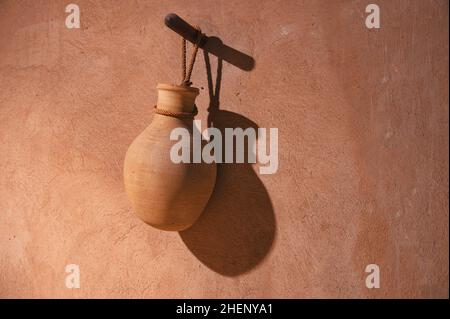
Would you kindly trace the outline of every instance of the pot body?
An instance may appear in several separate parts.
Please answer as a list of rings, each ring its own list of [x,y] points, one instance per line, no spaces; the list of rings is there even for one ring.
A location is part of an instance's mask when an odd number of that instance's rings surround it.
[[[184,128],[190,133],[190,153],[192,158],[193,145],[192,140],[193,118],[182,119],[156,113],[152,122],[132,143],[127,151],[124,164],[124,180],[126,192],[134,210],[138,217],[148,224],[159,229],[171,231],[179,231],[188,228],[198,219],[207,203],[213,190],[216,178],[216,163],[174,163],[169,156],[173,146],[177,141],[170,140],[170,135],[173,129]],[[163,84],[158,84],[158,108],[170,112],[177,113],[181,112],[188,113],[192,112],[194,108],[195,98],[198,94],[198,89],[194,88]]]

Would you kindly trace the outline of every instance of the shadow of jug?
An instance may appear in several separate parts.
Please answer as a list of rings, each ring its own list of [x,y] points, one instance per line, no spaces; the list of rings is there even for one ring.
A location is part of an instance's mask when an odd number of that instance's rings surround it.
[[[217,177],[215,187],[207,205],[201,216],[193,226],[179,233],[182,240],[197,259],[212,270],[225,276],[236,276],[249,271],[258,265],[270,251],[275,237],[276,223],[272,204],[268,192],[250,164],[245,163],[217,163]],[[215,89],[213,85],[210,62],[208,53],[204,51],[204,56],[207,72],[210,103],[208,110],[208,127],[213,126],[221,131],[223,139],[225,128],[253,128],[257,132],[258,126],[251,120],[239,114],[219,109],[220,104],[219,100],[221,80],[222,58],[218,59]],[[245,155],[249,149],[253,145],[245,145]],[[221,145],[225,145],[224,140]]]

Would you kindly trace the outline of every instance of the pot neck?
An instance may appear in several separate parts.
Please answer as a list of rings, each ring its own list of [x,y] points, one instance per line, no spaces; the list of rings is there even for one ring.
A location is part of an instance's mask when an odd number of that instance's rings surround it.
[[[194,111],[194,106],[196,98],[200,91],[196,88],[185,86],[174,85],[166,84],[158,84],[157,87],[158,93],[157,104],[157,108],[171,112],[177,113],[181,112],[186,113],[190,113]]]

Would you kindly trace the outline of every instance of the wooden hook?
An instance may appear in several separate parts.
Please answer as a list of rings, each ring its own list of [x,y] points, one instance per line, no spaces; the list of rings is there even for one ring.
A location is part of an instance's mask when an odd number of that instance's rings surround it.
[[[195,28],[181,18],[175,13],[171,13],[165,16],[165,25],[177,33],[188,41],[195,44],[198,39],[200,31]],[[203,36],[198,44],[199,47],[202,48],[207,40],[206,36]]]

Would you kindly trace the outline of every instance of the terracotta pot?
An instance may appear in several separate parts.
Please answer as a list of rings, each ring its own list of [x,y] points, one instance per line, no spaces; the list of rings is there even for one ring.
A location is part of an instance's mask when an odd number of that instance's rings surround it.
[[[127,194],[134,210],[138,217],[148,224],[162,230],[179,231],[188,228],[198,219],[207,203],[214,187],[216,176],[216,163],[173,163],[170,157],[170,150],[177,141],[170,140],[170,134],[173,129],[181,127],[185,128],[189,131],[191,139],[190,148],[192,159],[192,130],[193,118],[178,118],[159,114],[155,114],[152,122],[131,144],[126,154],[124,166],[124,181]],[[199,92],[197,88],[163,84],[158,84],[158,109],[175,113],[193,113],[195,99]]]

